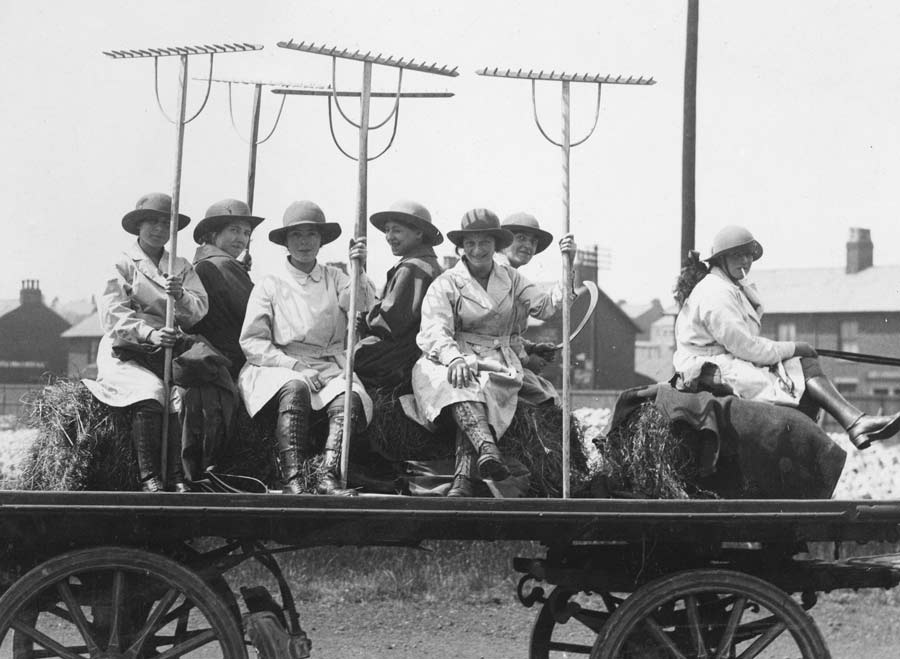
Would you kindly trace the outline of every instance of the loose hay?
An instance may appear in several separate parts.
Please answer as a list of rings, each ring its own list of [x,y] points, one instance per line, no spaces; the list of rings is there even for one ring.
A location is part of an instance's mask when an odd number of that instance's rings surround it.
[[[692,438],[690,431],[674,426],[652,402],[645,402],[619,426],[612,429],[607,438],[599,438],[594,440],[602,459],[602,470],[614,495],[639,498],[670,499],[684,499],[701,496],[710,496],[710,492],[697,489],[698,472],[689,445]]]
[[[31,395],[27,401],[31,425],[38,430],[37,437],[27,455],[17,487],[32,490],[134,491],[139,489],[139,480],[131,436],[130,410],[109,407],[95,399],[82,383],[59,379]],[[520,404],[510,427],[498,444],[505,454],[522,462],[531,472],[530,497],[560,497],[562,479],[561,410],[555,407]],[[354,438],[353,453],[364,454],[363,447],[371,449],[394,462],[451,458],[455,451],[455,427],[443,423],[435,434],[406,418],[395,392],[388,390],[375,390],[373,399],[377,413],[369,427]],[[256,477],[272,489],[280,488],[277,443],[274,436],[274,415],[267,411],[252,419],[241,409],[233,437],[225,446],[216,469],[220,472]],[[587,482],[587,459],[581,442],[582,428],[573,416],[571,428],[571,458],[572,490],[577,493]],[[323,473],[322,456],[318,455],[302,464],[300,477],[304,492],[314,492]],[[328,425],[321,414],[311,427],[318,449],[323,449]]]

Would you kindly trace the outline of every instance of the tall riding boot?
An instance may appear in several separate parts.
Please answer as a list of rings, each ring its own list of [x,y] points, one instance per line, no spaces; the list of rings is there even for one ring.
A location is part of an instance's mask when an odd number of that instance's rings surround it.
[[[502,455],[495,442],[493,432],[488,423],[484,404],[466,401],[452,404],[451,408],[454,419],[459,429],[463,432],[477,452],[477,464],[478,472],[481,478],[496,481],[505,480],[509,475],[509,471],[503,460]]]
[[[304,494],[300,477],[300,465],[315,453],[309,430],[311,407],[309,390],[303,382],[293,381],[283,386],[278,393],[278,412],[275,431],[280,453],[280,468],[285,494]]]
[[[178,414],[170,414],[168,427],[167,464],[166,474],[167,478],[167,485],[166,489],[178,493],[187,493],[189,489],[185,481],[181,441],[182,431]]]
[[[446,497],[473,497],[475,493],[475,485],[473,477],[476,457],[471,443],[459,429],[456,434],[456,461],[454,477]]]
[[[162,406],[155,401],[147,400],[134,404],[132,414],[132,437],[137,460],[141,487],[143,492],[162,492],[164,488],[160,478],[160,443],[162,427]]]
[[[341,459],[344,421],[343,402],[343,395],[331,402],[327,408],[329,423],[329,429],[325,447],[324,460],[322,465],[323,471],[316,490],[320,494],[343,496],[357,496],[358,492],[354,489],[340,487],[340,479]],[[353,393],[352,397],[350,427],[352,433],[356,426],[356,422],[361,412],[361,404],[357,394]]]
[[[869,447],[872,441],[887,439],[897,433],[900,428],[900,412],[892,416],[874,415],[865,414],[844,398],[827,377],[823,376],[818,376],[807,379],[806,384],[806,389],[811,399],[817,403],[837,420],[848,433],[850,440],[856,448],[861,450]]]

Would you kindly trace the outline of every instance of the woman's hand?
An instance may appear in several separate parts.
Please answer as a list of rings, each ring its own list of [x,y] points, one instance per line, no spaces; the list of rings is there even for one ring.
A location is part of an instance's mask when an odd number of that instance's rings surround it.
[[[449,364],[447,377],[452,386],[456,388],[465,388],[474,380],[475,376],[465,359],[462,357],[458,357]]]
[[[531,349],[530,354],[536,355],[541,358],[546,362],[550,362],[554,360],[558,350],[555,344],[547,342],[543,342],[537,343]]]
[[[794,357],[802,357],[817,358],[818,354],[811,344],[804,342],[795,342]]]
[[[577,246],[575,242],[573,234],[569,233],[563,236],[559,241],[559,244],[561,253],[574,257],[577,251]]]
[[[349,257],[351,260],[355,259],[364,262],[367,256],[366,237],[359,237],[361,238],[351,239],[351,242],[349,252]]]
[[[318,372],[314,369],[309,368],[299,362],[297,362],[291,369],[301,374],[313,393],[317,393],[322,389],[323,385]]]
[[[177,300],[181,299],[184,293],[182,282],[182,278],[178,275],[170,274],[166,274],[166,283],[164,289],[167,294]]]
[[[165,348],[173,348],[178,338],[178,333],[176,329],[172,328],[164,327],[162,328],[152,330],[148,337],[148,341],[155,346]]]

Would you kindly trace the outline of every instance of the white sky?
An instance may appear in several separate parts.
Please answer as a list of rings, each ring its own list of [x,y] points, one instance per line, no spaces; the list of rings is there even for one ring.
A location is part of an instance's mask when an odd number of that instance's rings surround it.
[[[454,99],[403,101],[396,143],[369,168],[369,213],[402,197],[427,204],[445,234],[470,207],[487,206],[503,216],[519,210],[533,211],[554,234],[561,232],[561,161],[558,149],[545,142],[532,122],[529,83],[478,77],[473,71],[483,66],[538,68],[575,72],[654,75],[659,84],[642,88],[605,86],[598,131],[572,157],[572,221],[579,245],[598,243],[612,252],[612,270],[601,273],[600,284],[613,297],[640,303],[659,296],[665,304],[678,266],[685,3],[674,0],[515,2],[334,1],[67,1],[0,0],[0,136],[6,243],[0,271],[0,298],[16,297],[21,279],[39,278],[46,300],[88,298],[100,285],[117,249],[129,243],[119,221],[144,192],[172,190],[176,134],[154,105],[152,60],[112,61],[101,50],[240,41],[263,44],[263,52],[216,56],[214,76],[325,84],[330,82],[330,58],[277,48],[277,40],[309,40],[459,66],[458,79],[410,73],[403,78],[407,89],[450,90]],[[701,0],[697,180],[697,238],[703,251],[717,229],[728,222],[746,224],[767,249],[762,267],[841,266],[849,226],[871,227],[877,264],[898,263],[889,246],[900,244],[896,180],[900,180],[900,79],[896,68],[900,2]],[[259,148],[255,212],[267,218],[253,242],[255,276],[275,267],[282,252],[265,238],[293,199],[313,199],[350,234],[356,207],[356,165],[339,154],[329,140],[325,99],[292,97],[273,139]],[[186,130],[181,209],[198,221],[214,200],[244,196],[248,147],[231,131],[224,85],[214,85],[206,110]],[[547,129],[558,135],[559,85],[539,84],[539,109]],[[583,136],[593,112],[593,87],[573,91],[573,135]],[[370,233],[370,273],[378,282],[394,260],[377,230]],[[161,63],[162,102],[174,114],[176,57]],[[558,257],[553,248],[529,272],[541,280],[557,277]],[[249,122],[250,87],[235,92],[236,120],[246,135]],[[338,87],[358,88],[361,65],[341,63]],[[278,98],[264,94],[262,131],[271,125]],[[323,261],[344,258],[344,238],[322,251]],[[391,88],[394,69],[375,69],[375,87]],[[188,113],[197,108],[205,86],[191,82]],[[355,131],[338,126],[345,148],[356,151]],[[193,255],[190,228],[180,234],[180,254]],[[191,77],[206,75],[206,59],[191,58]],[[376,151],[388,136],[382,130],[372,136],[369,150]],[[373,117],[384,117],[388,101],[373,106]]]

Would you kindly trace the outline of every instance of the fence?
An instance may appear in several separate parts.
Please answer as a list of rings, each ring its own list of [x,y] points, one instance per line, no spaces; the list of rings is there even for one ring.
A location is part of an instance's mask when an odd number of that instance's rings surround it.
[[[0,415],[12,415],[21,416],[24,411],[24,405],[21,400],[24,395],[28,392],[40,389],[42,384],[6,384],[0,383]]]

